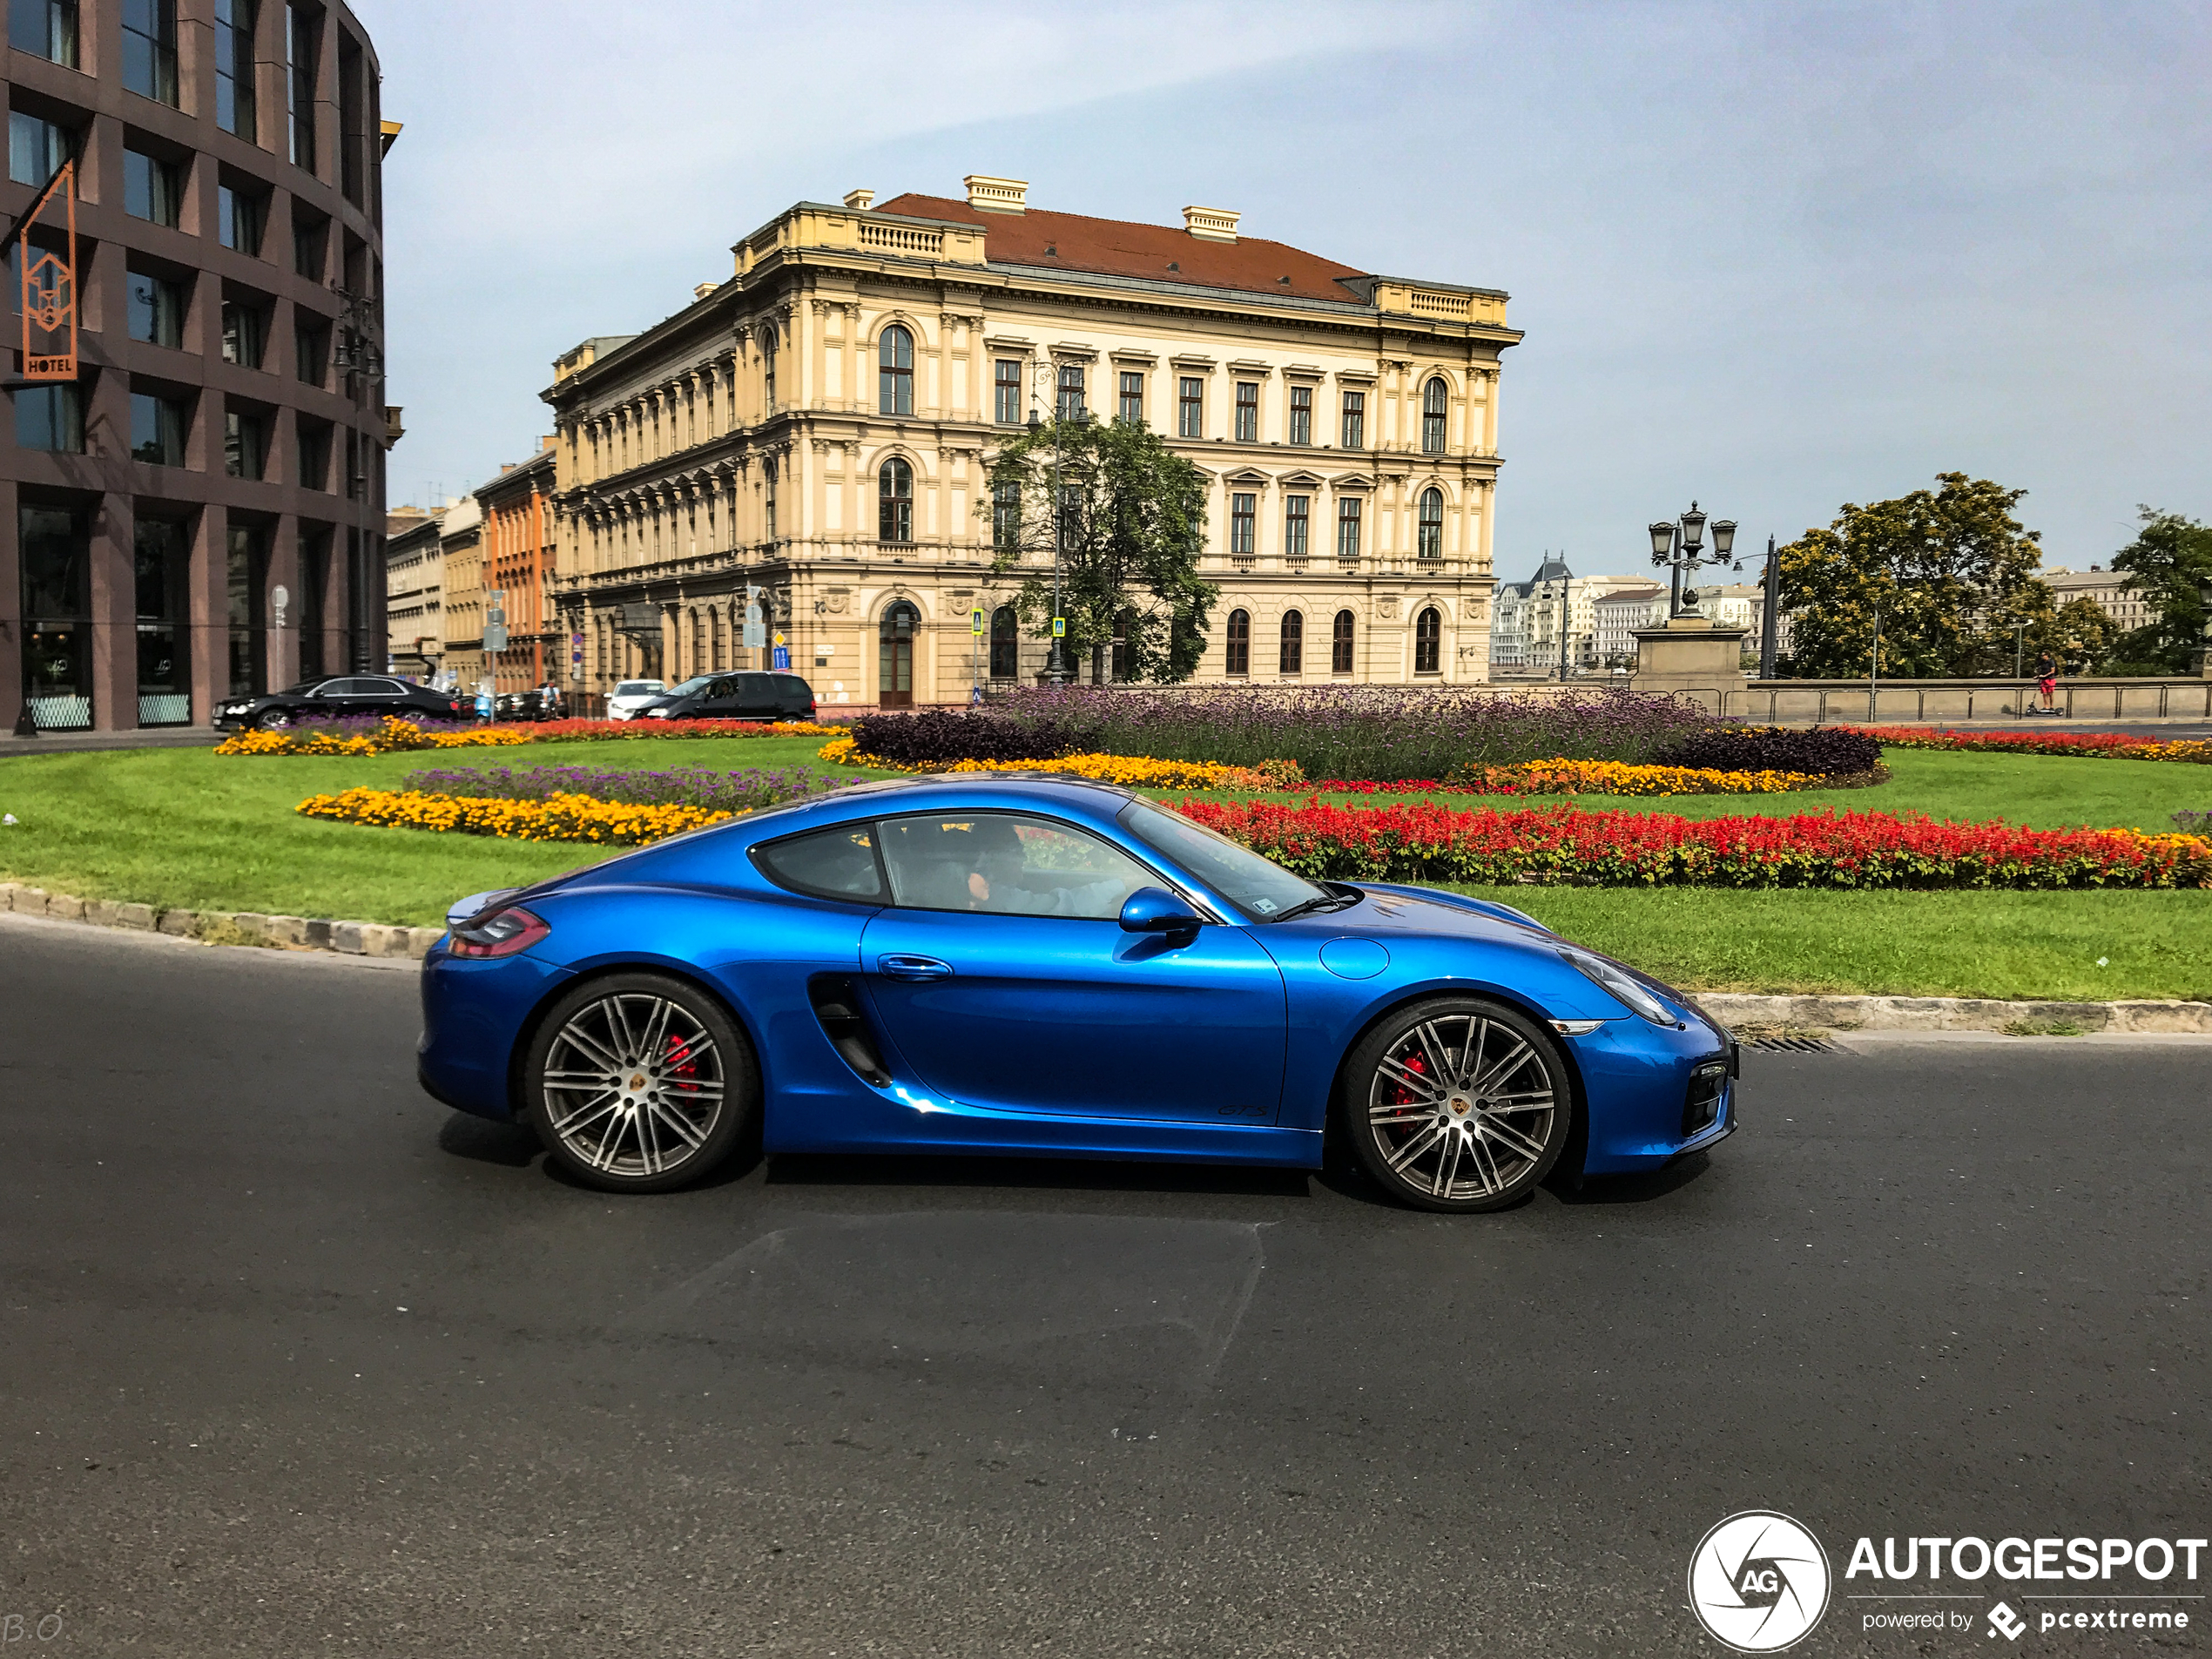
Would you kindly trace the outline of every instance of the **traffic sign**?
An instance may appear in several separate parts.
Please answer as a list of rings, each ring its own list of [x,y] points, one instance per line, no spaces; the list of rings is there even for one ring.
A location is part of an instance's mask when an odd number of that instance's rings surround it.
[[[985,613],[981,608],[973,608],[971,611],[971,634],[977,637],[982,636],[985,631]]]
[[[791,668],[790,654],[787,646],[779,645],[773,648],[772,666],[774,670],[787,671]]]
[[[1055,617],[1052,618],[1051,630],[1052,637],[1055,638],[1064,637],[1067,631],[1065,617]]]

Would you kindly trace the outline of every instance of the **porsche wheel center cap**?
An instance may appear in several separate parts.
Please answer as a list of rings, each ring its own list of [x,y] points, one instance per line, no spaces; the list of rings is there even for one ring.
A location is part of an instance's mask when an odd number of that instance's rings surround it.
[[[1474,1103],[1466,1095],[1455,1093],[1449,1097],[1447,1103],[1447,1111],[1454,1121],[1464,1120],[1474,1109]]]

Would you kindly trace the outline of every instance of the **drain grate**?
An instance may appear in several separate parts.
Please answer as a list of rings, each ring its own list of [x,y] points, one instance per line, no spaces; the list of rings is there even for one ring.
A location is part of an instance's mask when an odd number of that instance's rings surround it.
[[[1745,1040],[1742,1046],[1758,1050],[1803,1053],[1827,1053],[1838,1051],[1834,1044],[1824,1039],[1791,1036],[1765,1036]]]

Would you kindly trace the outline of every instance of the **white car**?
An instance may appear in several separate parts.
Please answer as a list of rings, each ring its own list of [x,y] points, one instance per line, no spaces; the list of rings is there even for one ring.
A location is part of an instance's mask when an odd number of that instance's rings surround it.
[[[659,698],[665,692],[664,682],[657,678],[619,681],[608,699],[607,717],[617,721],[635,718],[645,706]]]

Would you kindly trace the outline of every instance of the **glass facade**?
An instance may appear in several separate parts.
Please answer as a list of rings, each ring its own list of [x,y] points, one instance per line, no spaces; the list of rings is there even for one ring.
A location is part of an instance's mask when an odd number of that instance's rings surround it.
[[[148,464],[177,467],[184,466],[187,413],[184,401],[155,394],[133,391],[131,397],[131,437],[132,459]]]
[[[261,527],[233,524],[226,531],[226,570],[228,652],[228,694],[234,697],[262,694],[268,689],[266,672],[267,536]]]
[[[174,349],[181,347],[185,298],[182,284],[133,271],[126,278],[126,307],[128,331],[132,338]]]
[[[71,68],[78,67],[78,0],[7,0],[9,44],[11,47]]]
[[[71,157],[71,134],[57,124],[29,113],[13,111],[10,112],[9,176],[11,181],[37,187],[45,185]]]
[[[225,130],[252,142],[257,136],[254,67],[255,0],[215,0],[215,37],[217,82],[217,120]]]
[[[126,89],[173,107],[178,102],[177,0],[122,0],[122,81]]]
[[[20,448],[61,453],[81,453],[85,449],[80,389],[75,383],[26,384],[13,392],[16,442]]]
[[[140,725],[189,725],[192,714],[188,662],[190,636],[187,589],[191,536],[182,522],[140,516],[134,526],[134,557],[137,628],[138,720]]]
[[[40,730],[87,728],[93,723],[89,564],[89,516],[81,511],[24,504],[17,509],[22,590],[23,691]]]

